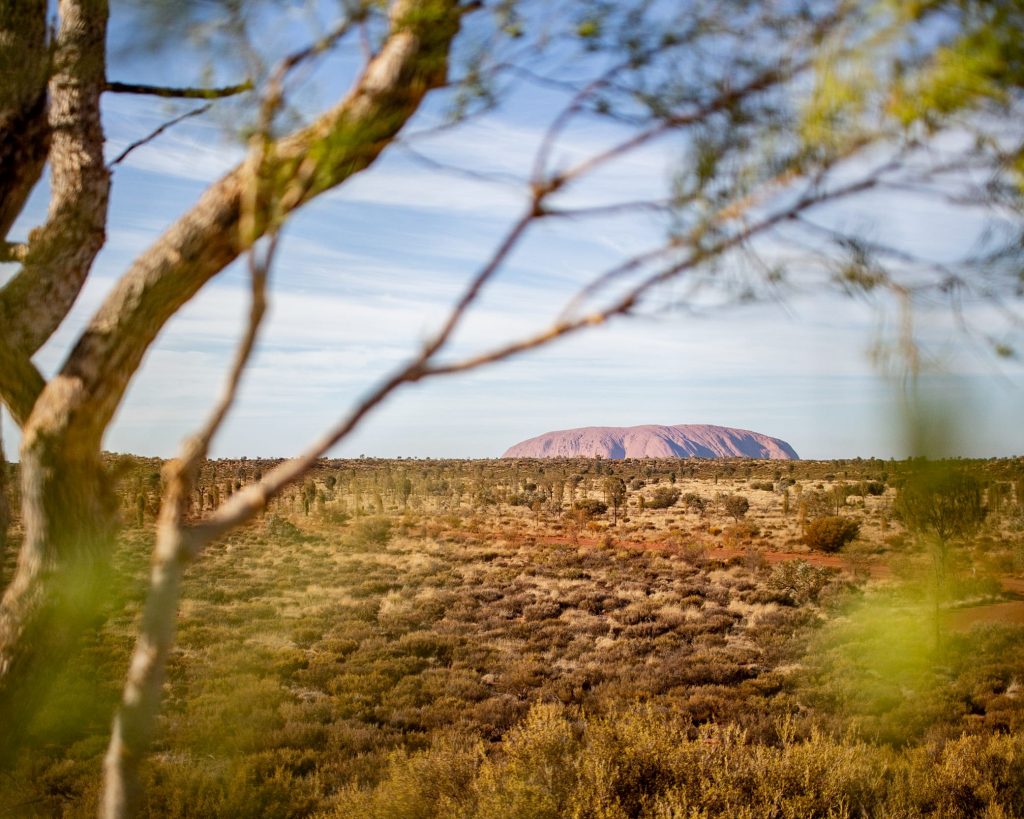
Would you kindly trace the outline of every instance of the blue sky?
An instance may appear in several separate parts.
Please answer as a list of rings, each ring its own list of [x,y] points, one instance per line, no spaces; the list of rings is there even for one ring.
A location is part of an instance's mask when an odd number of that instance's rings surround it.
[[[901,390],[872,363],[868,351],[893,320],[892,306],[866,304],[812,284],[775,302],[693,312],[672,307],[673,287],[656,295],[657,317],[623,320],[483,371],[402,389],[332,454],[339,455],[493,457],[520,440],[553,429],[590,425],[710,423],[748,428],[788,440],[803,457],[901,456],[908,450],[901,422]],[[215,456],[284,456],[297,453],[350,407],[363,391],[416,350],[524,204],[522,187],[436,173],[393,146],[372,169],[306,208],[287,229],[273,275],[272,310],[237,406],[215,443]],[[167,456],[200,420],[217,393],[247,306],[247,284],[237,266],[214,280],[163,330],[103,442],[108,450]],[[107,246],[71,315],[36,360],[47,374],[55,372],[78,331],[123,269],[214,180],[242,156],[214,121],[191,120],[131,156],[115,173]],[[483,349],[545,325],[578,285],[621,256],[648,246],[662,235],[663,226],[640,216],[598,223],[542,225],[514,255],[455,340],[457,352]],[[957,330],[946,307],[919,311],[918,331],[936,365],[920,387],[922,397],[951,407],[967,420],[947,454],[986,456],[1024,454],[1024,369],[1018,361],[996,361],[970,335]],[[496,173],[522,176],[554,111],[554,95],[519,88],[498,111],[443,136],[414,143],[433,158]],[[966,247],[979,223],[930,200],[891,196],[858,201],[828,214],[832,223],[853,224],[940,256]],[[634,155],[572,192],[572,202],[588,205],[664,192],[676,146],[660,144]],[[110,156],[167,118],[166,105],[151,99],[107,95],[105,110]],[[606,126],[592,125],[569,132],[555,157],[561,162],[590,153],[616,135]],[[45,212],[45,190],[38,191],[21,224],[25,230]],[[975,326],[994,327],[989,307],[966,309]],[[413,131],[436,123],[439,106],[431,104],[412,125]],[[5,419],[5,440],[12,451],[17,435]],[[784,257],[792,253],[782,236],[773,251]]]

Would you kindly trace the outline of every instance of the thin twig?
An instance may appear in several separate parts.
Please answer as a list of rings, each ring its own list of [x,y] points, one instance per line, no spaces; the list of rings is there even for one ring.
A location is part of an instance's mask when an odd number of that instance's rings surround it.
[[[531,176],[531,183],[538,188],[543,185],[546,170],[551,153],[561,134],[591,95],[603,87],[619,72],[628,67],[629,62],[614,65],[582,88],[552,122],[548,128],[535,156]]]
[[[615,281],[630,275],[671,252],[691,243],[695,238],[691,233],[691,237],[677,237],[662,245],[634,256],[611,268],[582,287],[560,314],[559,320],[566,320],[586,301]],[[792,171],[784,170],[775,176],[763,182],[757,190],[737,201],[731,202],[719,210],[710,221],[721,224],[740,219],[767,196],[769,192],[794,181]],[[800,201],[818,200],[827,175],[841,162],[847,160],[869,144],[867,140],[859,139],[852,141],[841,154],[836,155],[807,182],[805,194]],[[877,185],[882,175],[893,167],[893,161],[889,161],[869,175]],[[796,219],[804,209],[795,210],[789,218]],[[562,211],[555,210],[548,212],[553,216],[558,216]]]
[[[497,172],[479,171],[442,161],[429,156],[412,147],[407,141],[399,139],[394,142],[394,147],[403,152],[418,164],[430,169],[484,183],[501,185],[507,188],[511,187],[522,189],[524,185],[524,180],[514,174],[506,172]]]
[[[107,81],[105,88],[107,92],[154,96],[165,98],[203,99],[211,100],[235,96],[252,90],[253,86],[252,82],[248,80],[239,84],[228,86],[210,88],[190,87],[169,87],[141,84]]]
[[[213,103],[209,103],[189,111],[164,123],[145,137],[130,144],[107,166],[109,170],[119,164],[136,149],[145,145],[157,138],[170,128],[188,119],[202,115],[211,109]]]
[[[636,200],[573,208],[545,208],[545,215],[554,218],[576,219],[618,215],[622,213],[633,213],[642,211],[669,212],[679,207],[679,200],[666,198],[660,199]]]
[[[808,60],[786,68],[774,67],[763,72],[743,86],[722,93],[709,102],[690,112],[666,117],[656,124],[613,146],[584,160],[558,175],[563,182],[581,177],[626,154],[646,145],[671,132],[702,123],[715,114],[728,110],[732,106],[752,95],[766,90],[790,79],[811,65]]]
[[[354,22],[353,18],[346,18],[338,23],[329,31],[325,35],[306,46],[288,55],[280,61],[271,79],[271,83],[282,83],[286,75],[299,64],[319,54],[333,46],[337,41],[345,36],[351,29]]]
[[[473,279],[451,311],[444,325],[431,341],[426,344],[419,358],[424,364],[446,344],[468,309],[477,298],[485,285],[495,274],[534,220],[542,217],[535,202],[517,221],[499,245],[490,259]]]

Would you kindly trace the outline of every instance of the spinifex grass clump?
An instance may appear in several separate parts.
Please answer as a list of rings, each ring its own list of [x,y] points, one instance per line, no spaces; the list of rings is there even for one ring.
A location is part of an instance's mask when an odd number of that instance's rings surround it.
[[[800,817],[937,816],[961,819],[983,815],[1017,816],[1024,792],[1018,764],[1024,743],[1020,735],[967,736],[901,753],[862,741],[837,739],[816,731],[801,737],[785,719],[778,723],[778,740],[770,744],[755,743],[741,728],[713,725],[696,730],[670,712],[650,707],[633,707],[597,719],[551,703],[534,707],[524,722],[507,736],[502,754],[487,758],[481,746],[449,738],[418,754],[393,756],[385,779],[371,792],[351,790],[341,796],[332,816],[361,816],[370,819],[423,819],[427,817],[478,817],[482,819],[559,819],[574,816],[628,817]]]

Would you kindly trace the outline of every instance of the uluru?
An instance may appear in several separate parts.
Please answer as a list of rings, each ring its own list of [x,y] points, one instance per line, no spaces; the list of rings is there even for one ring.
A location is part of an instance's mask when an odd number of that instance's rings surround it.
[[[625,427],[585,427],[549,432],[518,443],[508,449],[502,458],[559,458],[586,457],[612,459],[635,458],[721,458],[738,457],[779,460],[798,460],[799,456],[790,444],[783,440],[748,430],[705,424],[652,425]]]

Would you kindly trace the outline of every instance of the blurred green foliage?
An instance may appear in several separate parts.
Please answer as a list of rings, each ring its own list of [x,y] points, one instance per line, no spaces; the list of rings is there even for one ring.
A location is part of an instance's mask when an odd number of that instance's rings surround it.
[[[925,462],[918,464],[898,490],[894,510],[906,527],[913,532],[933,534],[943,541],[970,536],[978,530],[985,518],[986,510],[983,500],[983,489],[981,481],[967,469],[947,462]]]

